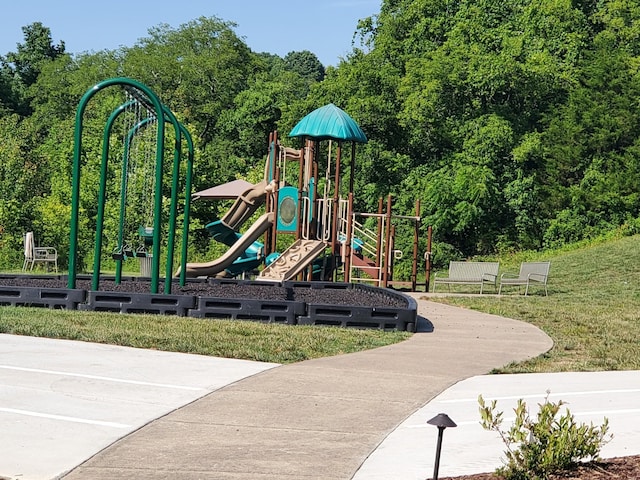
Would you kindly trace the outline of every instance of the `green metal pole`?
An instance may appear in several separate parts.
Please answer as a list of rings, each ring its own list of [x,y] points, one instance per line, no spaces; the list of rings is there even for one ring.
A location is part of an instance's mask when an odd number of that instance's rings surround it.
[[[185,199],[182,239],[180,279],[180,285],[184,286],[186,282],[186,262],[188,251],[188,238],[190,219],[190,209],[192,185],[192,181],[194,154],[194,150],[192,138],[186,128],[181,123],[181,129],[186,139],[188,147],[188,154],[185,187]]]
[[[172,178],[171,203],[168,238],[165,291],[168,295],[171,291],[171,281],[173,274],[173,267],[175,247],[175,234],[177,222],[178,192],[180,169],[180,164],[182,145],[182,136],[185,135],[189,149],[189,154],[187,170],[185,208],[185,212],[183,224],[183,230],[181,263],[186,267],[186,243],[188,240],[188,225],[190,198],[193,152],[193,144],[190,136],[184,126],[178,122],[172,112],[166,109],[165,113],[176,129],[176,137]],[[180,284],[184,285],[183,267],[181,270],[181,280]]]
[[[169,224],[167,250],[166,273],[164,289],[166,294],[170,294],[173,272],[173,266],[175,243],[175,232],[177,220],[177,196],[178,184],[180,169],[179,171],[181,152],[181,132],[179,129],[175,143],[174,152],[174,158],[172,175],[171,202]]]
[[[78,249],[78,224],[80,197],[81,162],[83,123],[83,118],[84,112],[89,101],[101,88],[100,83],[87,91],[81,99],[77,108],[76,113],[74,135],[74,152],[72,174],[72,199],[70,225],[70,240],[69,263],[68,288],[72,290],[76,288]]]
[[[105,125],[103,135],[102,154],[100,170],[99,190],[98,197],[98,207],[96,221],[96,233],[94,251],[94,260],[92,280],[92,290],[98,290],[101,265],[102,238],[104,227],[104,213],[106,201],[106,189],[108,168],[108,164],[110,141],[110,136],[113,125],[118,116],[124,112],[130,106],[131,102],[124,103],[112,112]]]

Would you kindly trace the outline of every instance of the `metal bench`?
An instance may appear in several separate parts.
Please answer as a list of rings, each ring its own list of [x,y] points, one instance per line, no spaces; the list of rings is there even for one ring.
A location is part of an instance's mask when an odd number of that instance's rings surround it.
[[[481,295],[483,291],[484,284],[491,284],[495,289],[497,281],[499,266],[499,262],[454,261],[450,261],[448,272],[436,272],[433,279],[433,292],[435,292],[437,284],[446,284],[450,290],[450,285],[479,285]]]
[[[525,291],[525,296],[528,295],[529,286],[539,286],[544,288],[545,296],[548,296],[547,284],[550,267],[550,262],[546,262],[522,262],[518,274],[505,273],[501,275],[498,292],[500,295],[503,286],[526,286]]]

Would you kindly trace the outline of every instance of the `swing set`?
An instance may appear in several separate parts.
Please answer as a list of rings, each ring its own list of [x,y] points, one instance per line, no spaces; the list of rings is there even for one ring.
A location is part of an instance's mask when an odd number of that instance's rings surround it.
[[[133,101],[134,97],[127,91],[127,102],[129,111],[123,114],[124,119],[128,117],[132,126],[126,129],[126,135],[123,142],[123,156],[121,168],[119,223],[117,244],[112,254],[113,259],[116,260],[116,282],[120,283],[122,271],[122,261],[128,258],[146,258],[152,255],[147,249],[153,245],[153,205],[151,201],[153,197],[155,173],[153,164],[155,143],[153,127],[157,120],[156,115],[142,116],[149,112],[142,108],[140,103]],[[130,217],[134,217],[133,221],[138,221],[137,234],[138,238],[137,247],[135,240],[130,237],[132,229]],[[132,209],[130,203],[139,207],[129,216],[127,210]]]
[[[183,273],[186,263],[194,151],[191,135],[149,87],[130,78],[119,77],[102,81],[91,88],[84,94],[77,108],[74,138],[74,150],[68,288],[76,288],[79,249],[78,240],[82,164],[81,160],[86,154],[83,148],[84,117],[90,100],[98,93],[110,87],[120,87],[122,103],[112,111],[105,123],[103,131],[92,277],[92,290],[99,290],[101,267],[104,245],[105,211],[107,203],[107,182],[109,175],[109,162],[115,161],[110,146],[119,138],[113,131],[117,121],[123,133],[121,140],[120,190],[117,244],[111,254],[116,263],[116,284],[121,282],[122,262],[128,258],[138,258],[150,261],[151,293],[159,293],[161,246],[166,244],[166,270],[164,293],[171,293],[171,279],[174,265],[180,182],[180,173],[184,170],[183,217],[180,263]],[[165,125],[173,126],[174,144],[170,186],[164,187],[171,192],[168,207],[168,225],[163,230],[163,196],[165,156]],[[186,167],[181,171],[181,163],[185,156],[182,151],[183,140],[187,144]],[[186,277],[182,273],[179,285],[185,285]],[[136,225],[138,240],[134,239]],[[166,242],[161,236],[166,233]]]

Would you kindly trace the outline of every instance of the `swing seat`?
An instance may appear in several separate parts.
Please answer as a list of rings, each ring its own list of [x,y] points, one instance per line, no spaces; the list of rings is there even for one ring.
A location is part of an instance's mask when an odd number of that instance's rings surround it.
[[[132,258],[134,257],[134,253],[130,246],[126,245],[124,245],[124,246],[116,248],[112,254],[112,258],[115,260],[119,260],[120,261],[125,260],[128,258]]]
[[[146,247],[143,245],[142,245],[136,250],[135,255],[138,258],[148,257],[148,252],[146,251]]]
[[[147,227],[140,225],[138,231],[139,236],[143,239],[145,246],[149,246],[153,245],[154,230],[153,227]]]

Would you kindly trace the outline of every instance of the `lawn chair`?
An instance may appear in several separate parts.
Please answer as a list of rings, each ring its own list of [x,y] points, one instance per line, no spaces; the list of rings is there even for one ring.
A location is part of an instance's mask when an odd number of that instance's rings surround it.
[[[58,273],[57,257],[58,259],[57,250],[53,247],[35,247],[33,232],[27,232],[24,237],[24,257],[25,257],[22,269],[24,271],[32,271],[36,263],[45,263],[48,267],[50,263],[54,263],[55,272]]]
[[[502,274],[500,278],[500,283],[498,291],[500,295],[503,286],[526,286],[525,291],[525,295],[526,297],[530,286],[544,286],[545,296],[548,296],[547,283],[550,266],[550,262],[521,262],[520,271],[518,275],[507,273]]]

